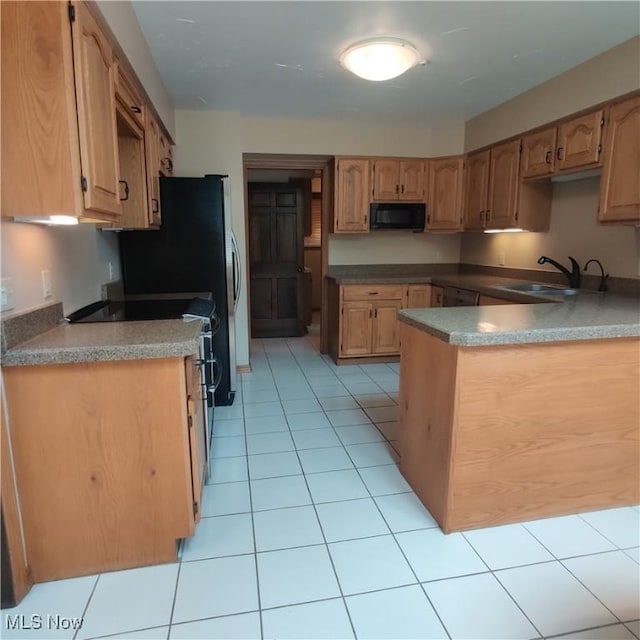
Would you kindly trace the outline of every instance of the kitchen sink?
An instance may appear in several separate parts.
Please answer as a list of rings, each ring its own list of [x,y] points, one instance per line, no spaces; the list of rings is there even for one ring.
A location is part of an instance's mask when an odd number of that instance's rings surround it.
[[[526,293],[531,293],[543,295],[572,296],[577,294],[579,290],[572,288],[566,288],[557,286],[534,283],[518,283],[520,284],[506,285],[501,285],[500,288],[508,290]]]

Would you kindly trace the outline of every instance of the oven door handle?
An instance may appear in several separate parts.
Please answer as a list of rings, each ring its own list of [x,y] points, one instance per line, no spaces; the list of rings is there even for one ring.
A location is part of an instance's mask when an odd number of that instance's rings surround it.
[[[206,391],[213,393],[216,391],[220,384],[222,379],[222,369],[220,366],[220,364],[215,356],[207,359],[206,363],[210,368],[211,373],[211,377],[213,384],[208,387]]]

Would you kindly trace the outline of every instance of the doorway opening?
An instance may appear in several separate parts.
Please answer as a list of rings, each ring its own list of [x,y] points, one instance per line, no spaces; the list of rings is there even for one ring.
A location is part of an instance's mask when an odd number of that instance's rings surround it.
[[[325,278],[328,260],[328,246],[327,237],[332,211],[332,191],[333,159],[329,156],[243,154],[244,167],[246,246],[251,337],[288,337],[309,333],[321,352],[326,353],[326,287]]]

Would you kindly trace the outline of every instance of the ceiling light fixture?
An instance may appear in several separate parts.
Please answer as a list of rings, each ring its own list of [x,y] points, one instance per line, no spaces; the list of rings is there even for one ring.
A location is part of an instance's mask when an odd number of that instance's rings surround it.
[[[345,68],[361,78],[372,81],[385,81],[399,76],[417,64],[425,64],[419,52],[410,42],[397,38],[372,38],[355,44],[348,48],[340,57],[340,62]]]

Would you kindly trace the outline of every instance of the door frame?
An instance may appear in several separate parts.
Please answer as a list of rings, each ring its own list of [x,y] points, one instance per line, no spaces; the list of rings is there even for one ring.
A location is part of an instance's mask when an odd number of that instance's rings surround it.
[[[243,153],[243,186],[244,198],[245,230],[249,229],[248,196],[248,169],[308,170],[320,170],[322,181],[321,204],[321,315],[320,338],[320,353],[328,353],[328,286],[326,279],[328,268],[328,236],[330,231],[333,214],[333,200],[334,157],[325,155]],[[249,263],[248,233],[245,233],[245,249],[246,263]],[[247,285],[247,292],[248,308],[250,308],[250,285]],[[249,325],[249,334],[251,330]]]

